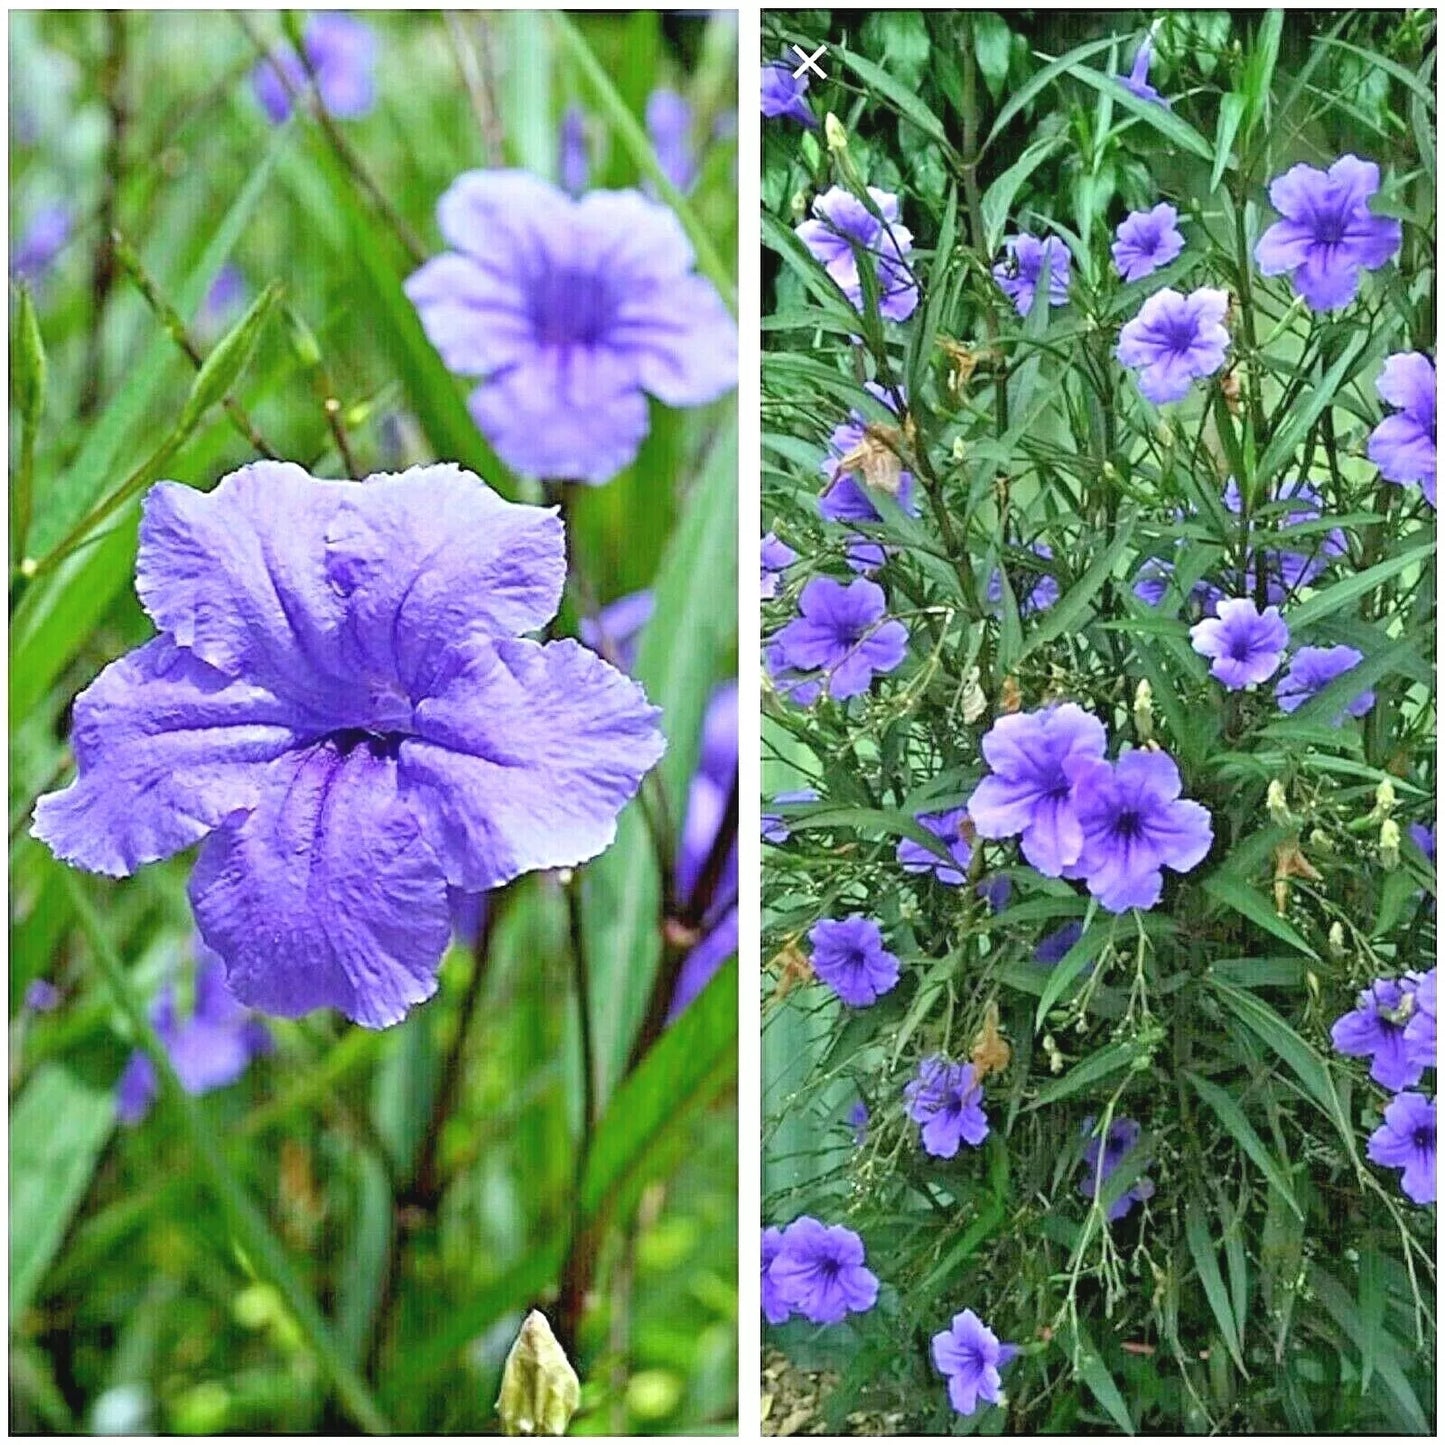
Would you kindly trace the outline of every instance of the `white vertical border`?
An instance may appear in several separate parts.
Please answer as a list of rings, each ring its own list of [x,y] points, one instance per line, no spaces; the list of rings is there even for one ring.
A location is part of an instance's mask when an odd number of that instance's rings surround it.
[[[739,305],[738,464],[739,573],[738,586],[739,768],[738,858],[739,862],[738,1220],[738,1438],[761,1438],[759,1374],[761,1342],[760,1294],[761,1186],[761,1053],[760,960],[761,836],[760,590],[757,576],[760,527],[761,393],[761,275],[758,222],[761,182],[761,124],[759,90],[760,6],[738,8],[739,85],[738,102]]]

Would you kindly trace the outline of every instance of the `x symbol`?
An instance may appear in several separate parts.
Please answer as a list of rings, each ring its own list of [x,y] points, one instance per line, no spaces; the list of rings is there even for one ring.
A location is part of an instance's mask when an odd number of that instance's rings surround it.
[[[813,71],[820,79],[827,80],[826,73],[816,63],[819,57],[826,53],[826,46],[821,44],[812,55],[808,55],[800,45],[794,44],[791,49],[801,58],[802,62],[792,73],[795,79],[802,77],[806,71]]]

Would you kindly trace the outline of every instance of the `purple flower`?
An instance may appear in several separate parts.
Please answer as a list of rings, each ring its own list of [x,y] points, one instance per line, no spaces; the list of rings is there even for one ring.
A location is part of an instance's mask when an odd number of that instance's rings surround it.
[[[964,884],[973,851],[963,835],[969,816],[966,808],[955,808],[945,811],[916,815],[916,822],[942,840],[953,860],[952,865],[927,847],[910,839],[900,840],[896,852],[897,861],[908,873],[931,874],[941,883],[956,887]]]
[[[785,843],[791,835],[787,819],[782,815],[764,811],[761,815],[761,835],[764,841],[779,845]],[[818,801],[819,795],[814,789],[806,788],[801,790],[787,791],[777,794],[773,800],[774,804],[792,804]]]
[[[1402,1168],[1401,1189],[1416,1204],[1433,1204],[1436,1199],[1436,1100],[1411,1092],[1399,1093],[1385,1108],[1383,1124],[1372,1133],[1367,1144],[1367,1157],[1373,1162],[1392,1168]]]
[[[919,301],[919,289],[904,258],[912,249],[912,233],[900,223],[899,197],[871,187],[868,192],[879,214],[875,215],[862,201],[842,187],[835,186],[813,200],[813,217],[796,226],[795,233],[858,310],[865,306],[857,253],[867,253],[874,258],[881,316],[900,322],[911,316]]]
[[[578,633],[583,643],[629,674],[634,667],[641,634],[654,612],[655,600],[651,589],[641,589],[618,598],[602,607],[595,617],[583,616],[578,622]]]
[[[725,827],[738,778],[739,736],[738,684],[730,680],[714,690],[704,714],[698,766],[689,786],[687,806],[679,841],[675,875],[675,894],[685,904],[689,903]],[[734,849],[717,884],[722,894],[728,894],[731,879],[731,898],[736,899],[737,856]],[[736,809],[727,835],[736,840]]]
[[[1437,969],[1433,967],[1416,982],[1414,994],[1414,1011],[1406,1024],[1404,1033],[1407,1060],[1412,1064],[1431,1069],[1436,1068],[1437,1048],[1437,1006],[1436,1001]]]
[[[865,1102],[861,1098],[854,1101],[847,1112],[846,1121],[852,1130],[854,1146],[859,1148],[865,1140],[870,1114]]]
[[[951,1328],[933,1335],[931,1348],[933,1363],[948,1382],[950,1403],[955,1411],[966,1416],[974,1414],[980,1403],[996,1404],[1000,1403],[1001,1371],[1017,1354],[1017,1347],[1000,1341],[970,1308],[953,1317]]]
[[[1366,452],[1386,480],[1397,483],[1418,482],[1427,501],[1433,508],[1436,503],[1436,378],[1434,364],[1421,353],[1396,353],[1387,358],[1375,385],[1382,399],[1401,410],[1387,417],[1370,433]]]
[[[736,853],[734,849],[732,860],[731,902],[710,911],[709,918],[717,918],[712,924],[705,923],[701,940],[689,951],[680,967],[665,1021],[671,1023],[698,997],[726,961],[738,952],[739,929],[736,899]]]
[[[1092,1202],[1102,1195],[1109,1180],[1136,1145],[1141,1133],[1141,1126],[1137,1121],[1126,1118],[1115,1119],[1110,1125],[1105,1141],[1092,1134],[1095,1121],[1092,1116],[1083,1121],[1082,1132],[1090,1136],[1083,1151],[1084,1175],[1077,1184],[1077,1192]],[[1138,1177],[1126,1192],[1107,1207],[1106,1219],[1112,1223],[1126,1216],[1136,1202],[1143,1202],[1154,1195],[1154,1183],[1146,1177]],[[1102,1172],[1099,1166],[1102,1146]]]
[[[813,706],[822,694],[824,681],[820,674],[801,672],[790,664],[783,648],[774,640],[764,648],[764,662],[769,676],[781,699],[804,708]]]
[[[302,38],[303,51],[315,79],[320,102],[330,115],[339,119],[354,119],[366,115],[374,106],[375,35],[369,26],[341,12],[323,11],[309,17]],[[251,74],[255,96],[272,123],[281,124],[291,115],[291,91],[304,92],[310,83],[306,64],[288,45],[277,48],[270,59],[259,62]]]
[[[1084,928],[1082,921],[1074,920],[1063,925],[1044,937],[1033,951],[1034,962],[1051,967],[1059,964],[1083,936]]]
[[[1151,909],[1162,893],[1162,867],[1184,874],[1194,868],[1209,851],[1213,837],[1209,811],[1199,803],[1180,799],[1181,779],[1175,763],[1165,753],[1141,750],[1127,753],[1114,764],[1089,756],[1071,757],[1063,764],[1073,788],[1072,803],[1082,835],[1082,846],[1073,876],[1083,876],[1090,891],[1109,912],[1119,913],[1131,908]]]
[[[69,788],[39,799],[33,832],[67,863],[117,877],[204,840],[189,887],[203,940],[223,958],[231,991],[246,1005],[287,1017],[330,1005],[368,1027],[388,1026],[432,993],[450,930],[446,887],[486,890],[528,871],[581,864],[612,842],[618,813],[663,751],[656,713],[635,684],[572,640],[541,644],[516,636],[543,627],[556,611],[566,574],[562,527],[553,509],[511,504],[456,465],[441,464],[355,482],[315,480],[293,463],[258,462],[226,477],[208,494],[170,481],[154,485],[143,502],[136,591],[161,635],[107,667],[76,701],[72,739],[79,776]]]
[[[1419,1081],[1425,1065],[1415,1059],[1406,1039],[1406,1027],[1415,1006],[1415,984],[1409,977],[1399,980],[1379,979],[1358,995],[1356,1008],[1337,1019],[1331,1029],[1331,1040],[1336,1051],[1346,1056],[1371,1058],[1370,1078],[1393,1092],[1410,1087]]]
[[[1333,528],[1316,539],[1310,552],[1274,551],[1253,545],[1253,535],[1240,590],[1245,595],[1255,594],[1259,571],[1263,569],[1267,602],[1277,605],[1286,601],[1301,588],[1315,581],[1334,558],[1346,556],[1348,552],[1347,538],[1339,528]],[[1316,489],[1301,479],[1285,483],[1278,496],[1264,500],[1272,514],[1267,522],[1260,522],[1260,528],[1267,532],[1317,521],[1324,515],[1324,505]],[[1227,481],[1223,495],[1224,506],[1235,516],[1242,514],[1243,500],[1236,480],[1232,475]]]
[[[30,980],[24,994],[24,1007],[33,1012],[51,1012],[58,1006],[62,997],[60,990],[48,980],[40,978]]]
[[[1007,906],[1012,890],[1012,883],[1006,875],[998,874],[980,881],[976,891],[976,896],[985,902],[993,913],[1000,913]]]
[[[1413,823],[1408,826],[1407,831],[1416,845],[1427,858],[1433,862],[1436,850],[1435,836],[1433,828],[1419,823]]]
[[[1147,297],[1138,314],[1122,328],[1116,356],[1123,365],[1139,369],[1138,383],[1141,394],[1155,405],[1181,400],[1188,394],[1192,381],[1209,376],[1221,368],[1230,337],[1223,324],[1228,305],[1228,292],[1203,287],[1185,296],[1169,287]]]
[[[1379,269],[1399,251],[1402,238],[1401,222],[1372,214],[1367,202],[1380,188],[1379,166],[1350,154],[1338,159],[1327,172],[1299,163],[1270,183],[1270,200],[1283,219],[1271,225],[1258,242],[1254,256],[1263,276],[1290,274],[1295,288],[1313,311],[1330,311],[1347,305],[1358,292],[1361,269]]]
[[[813,948],[812,965],[815,974],[835,991],[845,1004],[855,1007],[870,1006],[897,984],[900,974],[899,959],[885,948],[879,924],[857,913],[841,921],[824,920],[815,925],[808,935]]]
[[[1185,244],[1183,236],[1177,228],[1178,212],[1171,204],[1161,203],[1146,212],[1131,212],[1118,228],[1111,250],[1117,272],[1125,282],[1131,282],[1144,278],[1170,263],[1182,253]]]
[[[1211,674],[1229,690],[1237,690],[1265,682],[1280,666],[1289,637],[1288,629],[1276,606],[1269,606],[1261,614],[1251,598],[1220,600],[1215,617],[1202,620],[1189,629],[1193,651],[1212,659]]]
[[[763,1314],[769,1323],[776,1325],[784,1323],[791,1317],[792,1311],[773,1279],[771,1269],[783,1248],[783,1231],[775,1226],[763,1228],[761,1246],[761,1306]]]
[[[788,117],[809,128],[816,128],[818,123],[804,97],[808,89],[808,76],[794,77],[794,66],[788,60],[778,60],[762,65],[760,79],[761,101],[761,114],[767,118]]]
[[[1045,610],[1058,600],[1060,593],[1059,582],[1051,574],[1044,572],[1018,603],[1021,617]],[[997,605],[1003,601],[1003,577],[1000,569],[995,569],[990,578],[986,591],[986,599],[990,604]],[[1048,543],[1037,541],[1029,545],[1033,554],[1050,562],[1054,555]]]
[[[71,209],[66,205],[58,203],[40,207],[32,217],[10,259],[10,274],[13,279],[33,285],[40,281],[51,268],[70,237],[72,222]]]
[[[894,671],[907,655],[908,633],[902,622],[885,617],[886,601],[882,588],[862,578],[845,585],[827,577],[814,577],[805,585],[799,599],[799,617],[785,625],[773,638],[787,665],[805,671],[822,670],[828,695],[839,701],[867,692],[875,675]]]
[[[864,1266],[865,1252],[860,1235],[842,1225],[828,1226],[805,1214],[783,1230],[781,1240],[769,1268],[774,1300],[800,1313],[816,1324],[838,1323],[849,1313],[864,1313],[875,1305],[879,1286],[877,1277]]]
[[[1073,806],[1066,764],[1076,758],[1103,758],[1106,742],[1104,725],[1075,704],[1067,703],[1032,713],[1016,713],[999,718],[982,740],[981,749],[992,773],[980,782],[966,805],[979,837],[998,839],[1020,834],[1022,851],[1029,863],[1044,875],[1056,878],[1078,861],[1084,840]]]
[[[819,512],[826,521],[847,525],[856,524],[877,525],[884,520],[865,481],[854,472],[843,470],[842,461],[865,440],[867,422],[860,412],[852,410],[848,419],[832,432],[820,470],[829,483],[818,499]],[[888,550],[881,543],[860,539],[851,544],[848,551],[849,564],[855,571],[867,573],[883,565]],[[895,499],[902,510],[910,516],[919,514],[912,473],[900,468]],[[893,396],[877,383],[865,382],[866,389],[888,409],[896,412]]]
[[[1047,267],[1048,274],[1048,303],[1054,307],[1067,303],[1070,281],[1070,255],[1064,240],[1051,236],[1041,240],[1025,232],[1003,240],[1004,256],[992,267],[992,274],[1000,287],[1013,303],[1019,315],[1026,316],[1032,311],[1036,289]]]
[[[1166,107],[1171,104],[1148,81],[1148,75],[1152,60],[1152,38],[1147,33],[1136,51],[1130,75],[1126,77],[1119,77],[1119,83],[1139,99],[1156,103]]]
[[[562,116],[559,139],[559,175],[563,191],[575,198],[588,189],[591,166],[590,154],[585,113],[576,103],[568,105]]]
[[[649,95],[645,109],[645,125],[662,172],[673,186],[681,192],[689,190],[696,178],[698,166],[692,140],[693,118],[692,107],[680,93],[667,87],[659,87]]]
[[[1362,653],[1346,645],[1328,647],[1300,647],[1291,658],[1288,670],[1276,685],[1276,700],[1283,711],[1291,713],[1333,681],[1356,667],[1363,659]],[[1341,726],[1347,714],[1356,718],[1363,717],[1376,701],[1372,690],[1363,690],[1334,718],[1334,726]]]
[[[244,1074],[253,1058],[272,1049],[270,1034],[227,989],[221,958],[203,945],[197,945],[194,1008],[184,1021],[177,1019],[174,984],[165,985],[151,1008],[151,1019],[185,1091],[198,1096],[234,1083]],[[139,1050],[133,1053],[117,1085],[117,1115],[123,1124],[136,1124],[147,1114],[158,1088],[151,1057]]]
[[[518,470],[547,478],[603,483],[632,462],[648,429],[648,393],[672,408],[703,405],[736,385],[736,327],[712,283],[693,271],[693,250],[673,212],[636,191],[593,191],[578,199],[521,170],[467,172],[455,181],[438,203],[438,226],[452,250],[429,261],[404,284],[433,345],[453,372],[486,379],[470,396],[471,415],[504,462]]]
[[[905,1086],[905,1111],[910,1119],[922,1126],[921,1135],[924,1150],[933,1157],[954,1158],[962,1142],[977,1147],[988,1136],[989,1126],[982,1106],[984,1089],[976,1079],[972,1064],[951,1062],[942,1056],[931,1056],[920,1063],[918,1076]]]
[[[762,600],[771,600],[777,596],[783,573],[798,557],[797,552],[770,531],[762,537],[760,546],[761,566],[760,595]]]

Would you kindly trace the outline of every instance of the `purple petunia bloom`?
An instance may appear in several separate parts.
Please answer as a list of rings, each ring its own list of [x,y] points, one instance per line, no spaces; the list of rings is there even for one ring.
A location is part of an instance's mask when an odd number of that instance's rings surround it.
[[[69,206],[57,203],[40,207],[34,214],[10,257],[10,274],[13,279],[35,286],[52,267],[71,235],[72,214]]]
[[[574,198],[580,196],[590,186],[591,160],[585,112],[574,103],[568,105],[561,119],[559,138],[558,172],[562,189]]]
[[[883,520],[870,489],[856,473],[843,470],[842,463],[865,439],[867,423],[860,411],[852,410],[847,421],[835,428],[830,437],[827,453],[819,468],[829,484],[818,499],[819,512],[825,520],[845,525],[857,524],[880,525]],[[868,573],[883,565],[888,551],[883,544],[860,538],[849,545],[848,564],[857,572]],[[915,495],[914,478],[909,471],[900,469],[895,500],[903,511],[912,517],[918,515],[919,506]],[[881,403],[896,414],[893,395],[871,380],[864,387]]]
[[[925,1151],[934,1157],[953,1158],[962,1143],[980,1146],[990,1131],[983,1107],[983,1090],[971,1063],[954,1063],[941,1056],[931,1056],[920,1063],[918,1075],[905,1086],[905,1111],[910,1119],[921,1125],[921,1139]]]
[[[784,1323],[791,1318],[792,1310],[772,1278],[771,1267],[782,1251],[783,1243],[783,1231],[775,1226],[768,1226],[762,1230],[761,1251],[761,1306],[764,1316],[769,1323],[776,1325]]]
[[[1419,979],[1414,990],[1414,1011],[1406,1024],[1404,1033],[1407,1061],[1422,1068],[1435,1069],[1437,1056],[1437,968],[1433,967]]]
[[[1436,1200],[1436,1104],[1434,1099],[1412,1092],[1401,1092],[1385,1107],[1383,1124],[1372,1133],[1367,1144],[1367,1157],[1373,1162],[1387,1167],[1402,1169],[1401,1189],[1416,1204],[1433,1204]]]
[[[1075,758],[1103,758],[1106,742],[1104,724],[1075,704],[1067,703],[1032,713],[1009,714],[998,719],[982,740],[981,750],[992,772],[979,783],[967,805],[978,835],[997,840],[1020,834],[1022,851],[1029,863],[1044,875],[1056,878],[1078,861],[1084,839],[1073,807],[1066,763]]]
[[[174,984],[165,984],[152,1007],[151,1020],[185,1091],[199,1096],[238,1081],[256,1056],[271,1051],[272,1041],[268,1030],[227,990],[221,958],[203,945],[197,946],[194,1006],[189,1018],[178,1019]],[[148,1054],[138,1050],[132,1054],[117,1085],[117,1115],[124,1124],[136,1124],[147,1114],[158,1089],[154,1065]]]
[[[1018,1353],[1016,1345],[1001,1342],[970,1308],[954,1316],[950,1328],[932,1336],[931,1352],[934,1365],[948,1381],[950,1403],[956,1412],[965,1416],[974,1414],[980,1403],[996,1404],[1000,1403],[1001,1371]]]
[[[836,185],[813,200],[813,217],[795,226],[795,233],[858,310],[864,309],[864,293],[859,268],[859,252],[872,256],[877,280],[879,315],[900,322],[911,316],[919,301],[919,289],[905,258],[912,248],[912,233],[901,224],[899,197],[871,187],[868,192],[877,210],[877,216],[848,190]]]
[[[1083,838],[1076,869],[1069,876],[1083,876],[1091,894],[1110,912],[1152,908],[1162,895],[1162,867],[1182,873],[1192,870],[1207,854],[1214,838],[1209,813],[1201,804],[1180,798],[1182,783],[1176,764],[1163,752],[1139,750],[1125,754],[1114,764],[1088,756],[1069,757],[1063,765],[1073,788],[1072,803]]]
[[[862,578],[846,585],[825,577],[814,577],[805,585],[799,599],[799,617],[785,625],[773,638],[786,665],[804,671],[821,670],[828,696],[841,701],[867,691],[875,675],[894,671],[907,655],[908,635],[903,623],[885,616],[886,598],[881,587]]]
[[[1331,647],[1301,647],[1291,658],[1288,670],[1276,685],[1276,700],[1283,711],[1291,713],[1333,681],[1358,666],[1363,660],[1363,653],[1345,644]],[[1354,698],[1334,719],[1334,726],[1342,726],[1346,716],[1363,717],[1375,703],[1374,691],[1366,689]]]
[[[1105,1186],[1127,1156],[1135,1147],[1142,1132],[1139,1122],[1126,1118],[1116,1119],[1111,1123],[1104,1141],[1092,1133],[1095,1121],[1092,1116],[1083,1121],[1082,1132],[1089,1137],[1083,1152],[1084,1176],[1077,1184],[1077,1192],[1092,1202],[1105,1193]],[[1141,1176],[1117,1199],[1107,1207],[1106,1218],[1111,1224],[1126,1216],[1136,1202],[1143,1202],[1154,1195],[1153,1180]]]
[[[61,860],[119,877],[204,840],[188,890],[203,938],[224,960],[229,988],[245,1005],[290,1018],[329,1005],[368,1027],[386,1027],[436,990],[436,969],[450,933],[446,887],[484,891],[528,871],[577,865],[610,845],[618,814],[665,747],[641,688],[577,643],[522,640],[555,615],[566,574],[562,526],[553,509],[511,504],[457,465],[441,464],[355,482],[314,479],[295,464],[260,461],[226,477],[209,494],[169,481],[153,486],[143,501],[136,592],[161,635],[107,667],[75,702],[73,740],[78,780],[37,802],[33,831]]]
[[[375,105],[374,73],[377,46],[371,27],[341,12],[323,11],[309,17],[302,36],[304,62],[289,45],[278,47],[271,57],[258,63],[251,74],[255,96],[273,125],[283,123],[292,113],[292,92],[302,93],[309,87],[308,65],[314,76],[319,100],[329,115],[339,119],[354,119],[366,115]]]
[[[791,834],[787,819],[783,815],[764,811],[761,815],[761,835],[764,841],[779,845],[787,841]],[[773,800],[773,804],[787,804],[819,801],[819,795],[813,788],[778,793]]]
[[[1032,311],[1036,289],[1046,270],[1048,275],[1048,303],[1053,306],[1066,305],[1070,284],[1070,253],[1064,240],[1050,235],[1042,240],[1026,233],[1003,239],[1004,255],[992,268],[992,274],[1000,287],[1013,303],[1019,315],[1026,316]]]
[[[1184,249],[1185,241],[1177,227],[1178,213],[1175,207],[1167,203],[1160,203],[1147,212],[1131,212],[1118,228],[1111,250],[1116,270],[1124,281],[1131,282],[1147,277],[1176,259]]]
[[[1034,962],[1051,967],[1061,962],[1083,936],[1084,928],[1082,921],[1073,920],[1063,925],[1044,937],[1033,951]]]
[[[1189,629],[1194,652],[1212,659],[1211,674],[1229,690],[1238,690],[1264,682],[1276,672],[1282,660],[1289,636],[1288,629],[1276,606],[1268,606],[1262,614],[1250,598],[1220,600],[1215,617],[1202,620]]]
[[[40,978],[31,980],[24,991],[24,1007],[33,1012],[51,1012],[60,1004],[62,996],[60,990],[48,980]]]
[[[649,95],[645,109],[645,125],[662,172],[675,188],[684,193],[689,190],[697,176],[698,166],[692,137],[693,123],[693,108],[680,93],[667,87],[659,87]]]
[[[1419,1081],[1425,1064],[1416,1061],[1406,1039],[1406,1027],[1415,1006],[1415,982],[1407,977],[1399,980],[1378,979],[1367,989],[1359,992],[1356,1008],[1337,1019],[1331,1029],[1331,1043],[1339,1053],[1353,1057],[1371,1058],[1370,1077],[1387,1089],[1397,1091],[1410,1087]]]
[[[1401,484],[1417,482],[1430,506],[1436,506],[1436,376],[1434,364],[1421,353],[1396,353],[1387,358],[1376,384],[1380,397],[1399,410],[1386,418],[1371,432],[1367,445],[1367,456],[1378,466],[1384,479]]]
[[[1331,311],[1347,305],[1358,293],[1361,269],[1379,269],[1398,253],[1403,235],[1400,220],[1373,215],[1367,203],[1380,187],[1380,168],[1351,154],[1338,159],[1327,172],[1299,163],[1269,183],[1270,201],[1283,218],[1269,227],[1256,245],[1255,258],[1263,276],[1290,275],[1296,289],[1313,311]]]
[[[915,821],[944,842],[953,862],[948,862],[931,849],[911,839],[901,839],[896,850],[897,861],[908,873],[931,874],[941,883],[955,887],[963,885],[972,857],[972,850],[964,835],[964,828],[968,820],[967,808],[955,808],[944,811],[917,815]]]
[[[1205,378],[1221,369],[1230,339],[1223,323],[1228,307],[1228,292],[1209,288],[1198,289],[1186,296],[1166,287],[1147,298],[1136,316],[1122,327],[1116,355],[1121,364],[1139,370],[1138,383],[1141,394],[1156,405],[1181,400],[1188,394],[1193,380]]]
[[[1060,596],[1060,587],[1056,578],[1046,572],[1041,575],[1031,588],[1018,602],[1020,617],[1025,616],[1045,610],[1054,604]],[[999,605],[1003,598],[1003,577],[1000,569],[995,569],[990,578],[986,591],[986,599],[990,604]],[[1030,551],[1041,559],[1052,561],[1054,553],[1048,543],[1040,541],[1030,544]]]
[[[504,462],[521,471],[550,479],[603,483],[632,462],[649,427],[647,394],[674,408],[710,403],[736,386],[736,326],[712,283],[693,271],[693,249],[673,211],[634,191],[593,191],[578,199],[521,170],[467,172],[454,182],[438,203],[438,225],[451,250],[426,262],[404,286],[430,340],[452,372],[486,379],[470,396],[471,415]]]
[[[1171,103],[1148,82],[1148,75],[1152,62],[1152,37],[1146,33],[1136,52],[1130,74],[1126,77],[1119,77],[1119,83],[1139,99],[1159,104],[1167,108]]]
[[[583,643],[629,674],[635,665],[637,650],[643,630],[652,617],[655,607],[654,595],[650,589],[641,589],[616,599],[602,607],[594,617],[584,616],[578,621],[578,633]]]
[[[760,78],[761,114],[767,118],[788,117],[809,128],[817,128],[818,122],[805,98],[809,85],[807,73],[800,77],[793,75],[794,65],[786,60],[778,60],[762,65]]]
[[[870,1006],[897,984],[901,972],[898,958],[885,948],[879,924],[858,914],[854,914],[843,920],[822,920],[808,933],[813,952],[811,962],[815,975],[831,987],[846,1004],[855,1007]]]
[[[761,538],[760,555],[761,568],[760,595],[762,600],[771,600],[777,596],[783,573],[798,557],[798,553],[770,531]]]
[[[805,1214],[785,1229],[769,1270],[775,1300],[820,1325],[840,1322],[849,1313],[867,1312],[876,1304],[879,1286],[877,1277],[864,1266],[865,1252],[860,1235],[842,1225],[828,1226]]]

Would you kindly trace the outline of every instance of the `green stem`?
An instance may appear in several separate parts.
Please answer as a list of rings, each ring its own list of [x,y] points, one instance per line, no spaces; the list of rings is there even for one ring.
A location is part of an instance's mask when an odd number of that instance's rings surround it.
[[[185,1092],[166,1051],[105,932],[104,925],[78,877],[66,869],[64,879],[83,933],[117,1004],[134,1031],[137,1042],[151,1060],[162,1083],[162,1093],[181,1120],[192,1153],[226,1213],[250,1265],[279,1291],[311,1350],[352,1419],[369,1434],[391,1434],[389,1423],[374,1403],[364,1382],[343,1354],[315,1302],[294,1271],[285,1252],[231,1170],[218,1145],[215,1131],[195,1099]]]

